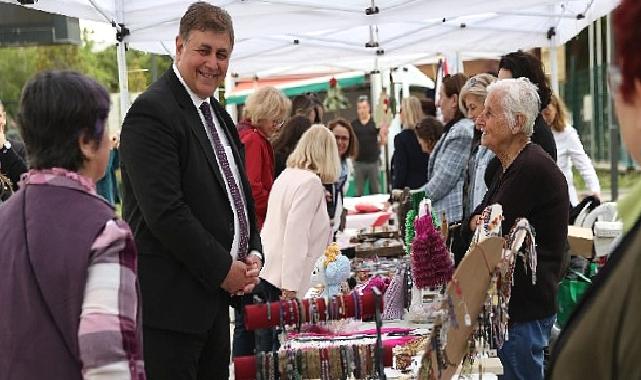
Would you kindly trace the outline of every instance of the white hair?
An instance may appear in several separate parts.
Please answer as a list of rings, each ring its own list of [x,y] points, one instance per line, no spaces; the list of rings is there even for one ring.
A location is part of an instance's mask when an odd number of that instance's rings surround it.
[[[504,113],[510,128],[514,128],[516,124],[516,116],[521,113],[525,118],[525,123],[522,128],[522,132],[528,136],[532,136],[535,121],[540,110],[540,101],[537,86],[524,77],[499,80],[489,85],[487,89],[487,97],[489,98],[492,94],[496,94],[503,107]]]

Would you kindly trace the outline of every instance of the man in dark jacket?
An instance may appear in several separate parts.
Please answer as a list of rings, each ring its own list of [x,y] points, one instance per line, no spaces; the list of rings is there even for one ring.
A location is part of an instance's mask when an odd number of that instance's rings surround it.
[[[176,40],[176,64],[134,102],[123,123],[120,148],[123,183],[124,216],[132,227],[139,251],[139,268],[143,307],[144,356],[148,379],[228,379],[230,346],[229,329],[229,306],[232,295],[250,292],[257,282],[262,260],[260,239],[250,185],[246,178],[243,147],[232,119],[212,95],[225,77],[234,41],[231,17],[221,8],[205,2],[198,2],[191,5],[180,21],[180,30]]]

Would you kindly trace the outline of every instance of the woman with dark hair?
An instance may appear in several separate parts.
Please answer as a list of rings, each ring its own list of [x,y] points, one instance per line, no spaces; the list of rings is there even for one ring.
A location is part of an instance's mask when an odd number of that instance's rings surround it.
[[[350,168],[347,160],[355,158],[358,153],[358,142],[351,124],[346,119],[338,118],[333,120],[328,124],[328,128],[332,131],[336,139],[339,154],[341,161],[341,173],[339,179],[340,190],[345,194],[347,190],[349,175],[350,177]]]
[[[274,178],[277,178],[286,167],[287,159],[289,155],[293,151],[304,132],[310,128],[312,124],[310,120],[305,116],[297,115],[288,120],[281,130],[277,138],[273,144],[274,156],[274,172],[275,170]]]
[[[343,210],[343,199],[348,190],[350,171],[350,165],[347,159],[354,159],[358,153],[358,142],[354,131],[350,123],[346,119],[338,118],[333,120],[328,124],[328,128],[333,132],[337,146],[341,164],[341,170],[339,178],[330,189],[326,185],[326,189],[330,190],[333,194],[331,202],[328,201],[328,208],[334,232],[339,229]]]
[[[641,312],[641,279],[638,274],[638,269],[641,265],[641,201],[641,183],[637,183],[626,197],[619,202],[619,214],[623,222],[625,235],[574,311],[554,347],[547,376],[551,379],[641,379],[641,320],[638,316]],[[641,48],[641,3],[637,0],[623,0],[613,14],[615,61],[619,64],[610,68],[608,81],[609,92],[613,98],[623,142],[635,161],[641,164],[641,63],[639,52]]]
[[[541,104],[540,111],[544,110],[550,102],[552,92],[546,80],[543,64],[536,56],[522,51],[515,51],[500,58],[499,65],[498,79],[515,78],[525,77],[537,86]],[[556,163],[557,157],[557,150],[553,135],[547,126],[541,114],[539,114],[535,120],[534,131],[531,137],[532,142],[541,146]],[[500,167],[500,162],[496,157],[490,161],[486,170],[485,179],[488,189],[497,180]]]
[[[442,212],[446,213],[448,223],[457,223],[462,220],[463,212],[463,187],[465,166],[469,158],[474,128],[473,122],[464,116],[459,107],[459,94],[468,77],[460,73],[444,78],[437,103],[440,108],[445,126],[442,135],[430,155],[427,171],[427,182],[425,186],[425,194],[432,202],[433,209],[439,217]]]
[[[27,83],[22,93],[19,124],[29,155],[31,169],[24,178],[22,188],[0,208],[0,239],[2,246],[0,267],[0,377],[10,379],[45,379],[62,380],[101,377],[108,372],[110,378],[127,379],[145,379],[142,359],[141,330],[136,269],[136,251],[129,227],[117,217],[112,207],[96,193],[95,182],[104,175],[111,145],[106,124],[111,102],[107,91],[93,80],[75,72],[41,72]]]
[[[312,124],[322,123],[324,108],[317,95],[310,92],[311,93],[302,94],[295,96],[292,101],[292,116],[304,116],[308,118]]]
[[[414,130],[416,137],[423,152],[429,155],[433,150],[436,144],[440,138],[443,132],[443,125],[435,116],[427,115],[424,119],[419,122]]]

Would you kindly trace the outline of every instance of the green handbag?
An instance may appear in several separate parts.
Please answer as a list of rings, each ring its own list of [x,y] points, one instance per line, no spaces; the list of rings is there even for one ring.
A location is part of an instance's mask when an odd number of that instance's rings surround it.
[[[591,279],[579,273],[574,272],[578,279],[573,279],[565,278],[560,283],[558,293],[558,306],[557,323],[560,328],[564,328],[572,312],[591,284]]]

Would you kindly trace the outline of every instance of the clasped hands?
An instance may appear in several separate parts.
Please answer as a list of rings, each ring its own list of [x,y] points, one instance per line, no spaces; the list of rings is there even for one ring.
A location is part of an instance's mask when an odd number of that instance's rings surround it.
[[[244,262],[238,260],[234,260],[225,279],[222,284],[221,287],[229,293],[233,295],[241,295],[247,293],[251,293],[256,285],[260,282],[259,274],[262,267],[262,263],[259,257],[253,255],[249,255]]]

